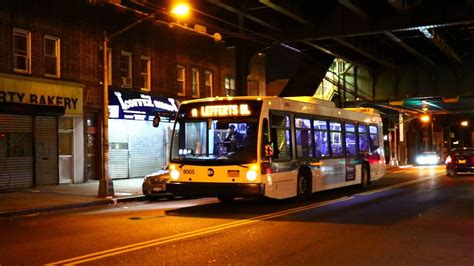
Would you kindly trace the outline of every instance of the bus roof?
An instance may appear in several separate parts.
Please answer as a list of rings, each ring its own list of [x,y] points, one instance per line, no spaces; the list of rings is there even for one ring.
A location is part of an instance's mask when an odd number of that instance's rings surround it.
[[[380,114],[377,110],[370,108],[337,108],[334,102],[319,99],[309,96],[288,97],[268,96],[227,96],[221,97],[217,96],[215,97],[203,98],[192,100],[183,101],[180,105],[184,105],[192,103],[206,103],[222,101],[241,100],[252,100],[266,102],[277,108],[287,111],[296,112],[300,112],[308,114],[319,114],[331,117],[350,119],[360,121],[375,121],[374,118],[377,117],[380,119]]]

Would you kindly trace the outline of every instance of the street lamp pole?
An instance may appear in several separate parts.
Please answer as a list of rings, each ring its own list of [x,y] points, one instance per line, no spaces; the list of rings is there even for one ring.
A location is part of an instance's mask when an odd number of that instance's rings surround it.
[[[108,43],[114,38],[138,24],[139,24],[161,11],[153,12],[110,35],[104,34],[103,45],[103,103],[102,152],[102,176],[100,180],[98,195],[100,197],[114,197],[113,183],[110,177],[108,168],[109,164],[109,152],[108,129],[108,117],[109,119],[108,102],[109,86],[108,79],[110,71],[108,63],[109,63],[109,54]],[[180,23],[167,22],[160,20],[154,20],[156,22],[168,25],[169,27],[178,26],[183,29],[192,31],[212,38],[216,41],[221,41],[222,37],[219,33],[215,33],[212,35],[178,24]],[[190,8],[185,3],[175,7],[171,13],[182,18],[188,17]]]
[[[141,19],[135,22],[108,36],[104,33],[103,46],[103,106],[102,129],[102,175],[100,180],[99,185],[98,197],[105,198],[114,196],[113,182],[109,174],[109,152],[108,129],[108,120],[109,116],[108,105],[109,99],[108,101],[109,87],[108,81],[109,73],[109,55],[108,44],[110,40],[119,35],[138,24],[146,20],[157,13],[155,12],[147,15]]]

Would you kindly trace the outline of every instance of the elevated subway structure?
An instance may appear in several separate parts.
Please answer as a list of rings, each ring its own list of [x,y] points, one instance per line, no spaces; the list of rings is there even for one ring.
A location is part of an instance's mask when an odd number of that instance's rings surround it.
[[[435,150],[441,155],[454,145],[471,145],[470,129],[459,129],[454,120],[471,120],[474,103],[474,78],[471,74],[474,67],[474,4],[468,0],[446,1],[409,1],[395,0],[377,1],[357,0],[319,1],[255,0],[243,2],[223,0],[210,0],[198,3],[193,7],[197,12],[188,23],[204,25],[209,32],[220,32],[228,48],[235,49],[234,71],[236,95],[249,95],[249,62],[258,54],[265,54],[267,95],[292,96],[314,96],[321,83],[332,83],[335,89],[329,97],[340,107],[365,106],[379,109],[385,119],[386,133],[398,141],[390,143],[397,146],[395,160],[407,163],[412,162],[418,151]],[[120,3],[145,14],[166,7],[166,1],[145,1],[131,0]],[[326,74],[336,58],[348,65],[345,70],[335,73],[336,79],[328,79]],[[416,117],[425,113],[431,116],[430,124],[421,124]],[[407,128],[416,132],[406,132]]]

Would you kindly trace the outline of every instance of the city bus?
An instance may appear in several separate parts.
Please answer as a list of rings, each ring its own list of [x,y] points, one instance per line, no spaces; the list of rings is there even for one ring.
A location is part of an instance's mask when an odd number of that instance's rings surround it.
[[[303,200],[309,198],[313,192],[353,185],[367,186],[373,181],[380,179],[385,174],[385,164],[382,133],[382,120],[378,111],[370,108],[336,108],[333,102],[321,100],[311,97],[272,97],[240,96],[238,97],[215,97],[186,101],[181,104],[176,117],[171,143],[169,170],[170,178],[167,184],[167,191],[184,196],[203,196],[216,197],[222,202],[231,202],[237,197],[265,197],[277,199],[296,197]]]

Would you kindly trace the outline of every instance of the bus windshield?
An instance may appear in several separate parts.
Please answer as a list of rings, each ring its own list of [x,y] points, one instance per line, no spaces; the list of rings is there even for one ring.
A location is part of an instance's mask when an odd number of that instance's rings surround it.
[[[257,118],[224,119],[222,118],[209,118],[205,120],[178,120],[175,125],[171,154],[171,162],[215,164],[239,164],[256,162],[257,158],[257,142],[258,122]]]
[[[170,161],[176,163],[188,163],[200,165],[224,165],[253,163],[257,161],[257,154],[258,124],[261,106],[261,102],[255,101],[231,101],[233,102],[194,103],[181,106],[174,128],[171,148]]]

